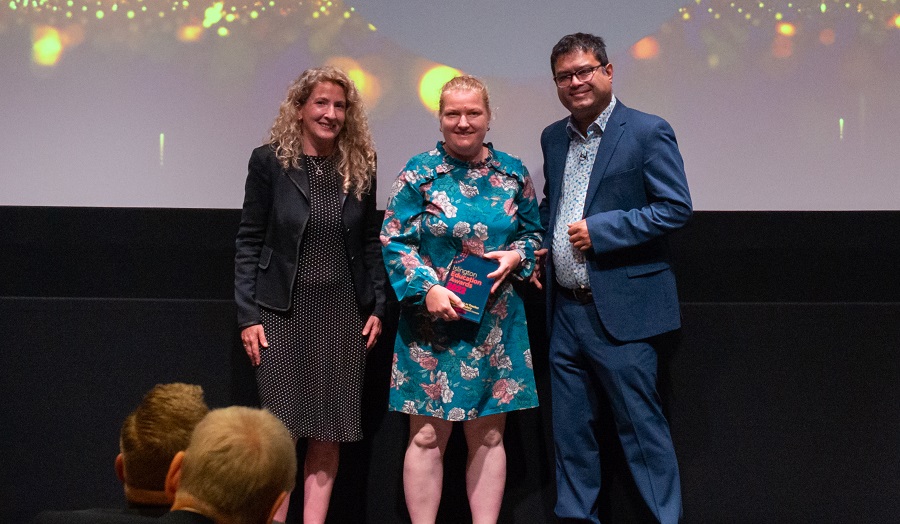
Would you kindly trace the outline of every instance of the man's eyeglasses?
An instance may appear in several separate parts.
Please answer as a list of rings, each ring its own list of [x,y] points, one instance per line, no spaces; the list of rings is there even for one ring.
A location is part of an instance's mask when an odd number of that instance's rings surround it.
[[[554,81],[558,87],[563,88],[570,86],[574,77],[578,79],[581,82],[587,82],[591,80],[597,69],[604,67],[603,65],[596,65],[598,66],[589,67],[576,71],[573,73],[566,73],[555,76]]]

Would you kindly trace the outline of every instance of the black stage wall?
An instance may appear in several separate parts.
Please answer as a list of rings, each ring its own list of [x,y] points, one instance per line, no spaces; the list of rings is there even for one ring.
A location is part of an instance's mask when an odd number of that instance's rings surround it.
[[[686,523],[798,522],[895,522],[900,514],[900,277],[900,212],[698,212],[689,226],[672,238],[685,317],[679,349],[663,361],[666,399],[681,467]],[[27,522],[38,510],[122,505],[121,489],[113,471],[120,422],[154,383],[180,381],[202,384],[211,407],[256,402],[252,372],[238,344],[231,298],[233,241],[239,218],[238,210],[0,207],[0,378],[1,522]],[[404,416],[385,411],[394,323],[389,321],[381,343],[370,355],[366,388],[363,443],[345,446],[329,522],[406,522],[400,474],[407,433]],[[553,472],[548,410],[550,403],[541,294],[525,291],[542,408],[510,415],[506,440],[510,464],[502,522],[552,522]],[[604,511],[606,522],[643,522],[647,516],[622,465],[617,440],[610,438],[606,452]],[[463,441],[455,434],[448,454],[441,522],[460,522],[468,519],[462,481]]]

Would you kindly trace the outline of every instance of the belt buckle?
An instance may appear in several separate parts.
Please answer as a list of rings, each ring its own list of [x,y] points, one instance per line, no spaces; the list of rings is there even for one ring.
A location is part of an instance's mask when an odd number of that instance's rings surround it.
[[[576,299],[583,304],[589,302],[592,298],[592,293],[590,289],[580,288],[575,288],[571,290],[573,295]]]

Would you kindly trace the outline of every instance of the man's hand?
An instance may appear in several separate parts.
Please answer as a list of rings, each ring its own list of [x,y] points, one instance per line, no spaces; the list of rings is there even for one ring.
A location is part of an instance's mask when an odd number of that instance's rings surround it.
[[[592,242],[588,230],[587,224],[585,219],[581,220],[567,225],[568,227],[569,240],[575,248],[581,251],[590,251],[592,248]]]
[[[543,272],[546,262],[546,256],[548,251],[547,247],[534,251],[535,259],[535,265],[529,280],[537,289],[544,289],[541,280],[543,276]]]

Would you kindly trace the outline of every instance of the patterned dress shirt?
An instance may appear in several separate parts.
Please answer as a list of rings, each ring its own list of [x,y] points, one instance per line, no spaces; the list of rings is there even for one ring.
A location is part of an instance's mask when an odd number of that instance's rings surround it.
[[[581,134],[570,119],[566,128],[570,141],[565,167],[562,192],[562,200],[559,206],[553,231],[552,250],[556,279],[561,286],[572,289],[578,288],[589,289],[590,285],[583,252],[573,246],[569,240],[568,225],[584,218],[584,209],[587,189],[592,169],[594,165],[600,141],[610,115],[616,104],[616,99],[614,95],[610,103],[588,127],[586,136]]]

